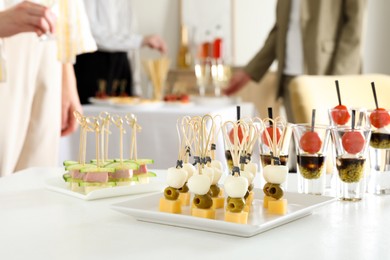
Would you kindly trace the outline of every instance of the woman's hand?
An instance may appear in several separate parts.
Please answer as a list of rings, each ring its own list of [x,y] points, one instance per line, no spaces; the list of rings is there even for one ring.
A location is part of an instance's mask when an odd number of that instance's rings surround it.
[[[35,32],[39,36],[46,33],[54,33],[55,31],[56,16],[48,7],[28,1],[24,1],[10,8],[0,12],[0,37],[7,37],[12,36],[19,33],[26,32]]]
[[[148,35],[150,36],[145,36],[142,42],[142,46],[146,46],[150,48],[155,49],[162,53],[162,54],[166,54],[167,52],[167,46],[165,42],[160,36],[156,35]]]
[[[82,106],[81,106],[77,90],[76,80],[74,72],[73,65],[69,63],[67,64],[63,64],[62,73],[63,71],[62,80],[62,105],[61,120],[62,124],[61,129],[61,136],[65,136],[70,134],[74,132],[77,128],[77,123],[76,119],[73,114],[75,110],[82,114]]]
[[[229,82],[228,86],[223,91],[225,95],[231,95],[237,92],[247,84],[251,79],[249,75],[244,71],[243,70],[239,70],[234,74]]]

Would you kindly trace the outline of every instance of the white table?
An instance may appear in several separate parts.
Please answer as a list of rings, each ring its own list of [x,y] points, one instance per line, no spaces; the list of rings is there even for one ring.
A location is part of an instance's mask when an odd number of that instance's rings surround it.
[[[362,202],[349,203],[337,201],[318,209],[311,215],[252,237],[244,238],[183,228],[141,222],[109,208],[111,204],[121,202],[135,197],[130,196],[92,201],[84,201],[45,189],[44,182],[47,178],[60,177],[63,172],[63,168],[31,168],[10,176],[0,178],[0,259],[116,259],[193,259],[317,259],[343,259],[390,259],[390,196],[380,196],[367,195]]]
[[[196,104],[183,105],[165,104],[161,106],[150,106],[144,105],[136,106],[120,107],[92,105],[87,105],[83,107],[84,115],[91,116],[97,116],[103,111],[122,116],[132,112],[137,118],[138,122],[142,128],[141,132],[137,134],[138,152],[138,158],[150,158],[156,160],[152,167],[164,169],[175,165],[177,159],[179,146],[178,136],[176,128],[177,120],[185,116],[202,116],[206,114],[214,115],[221,115],[223,120],[236,120],[236,105],[194,105]],[[61,139],[60,154],[59,163],[62,165],[63,160],[77,160],[79,153],[79,131],[67,137]],[[109,156],[112,158],[119,158],[119,130],[112,124],[110,130],[112,133],[109,138]],[[87,149],[86,156],[88,160],[95,158],[95,140],[94,135],[90,133],[87,140]],[[241,109],[241,116],[252,117],[256,116],[255,106],[251,103],[240,103]],[[216,159],[224,162],[223,139],[219,138],[217,145]],[[124,157],[129,158],[130,134],[124,134]]]

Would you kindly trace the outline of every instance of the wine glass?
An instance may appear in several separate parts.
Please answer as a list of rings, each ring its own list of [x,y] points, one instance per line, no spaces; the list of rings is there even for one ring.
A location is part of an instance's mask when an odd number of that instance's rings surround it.
[[[197,58],[195,61],[195,75],[197,80],[197,84],[199,89],[199,95],[204,97],[206,93],[206,89],[210,82],[211,76],[211,70],[212,62],[210,58]]]

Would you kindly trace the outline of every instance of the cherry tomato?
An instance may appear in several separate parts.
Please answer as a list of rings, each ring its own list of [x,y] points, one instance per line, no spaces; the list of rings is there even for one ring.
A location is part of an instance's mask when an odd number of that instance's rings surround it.
[[[345,151],[351,154],[355,154],[359,153],[363,149],[365,142],[364,138],[360,132],[354,131],[352,132],[346,132],[342,137],[342,144]]]
[[[268,139],[266,135],[267,135],[264,131],[262,135],[262,140],[265,145],[269,146],[269,144]],[[273,127],[267,127],[266,130],[267,131],[269,136],[270,136],[271,140],[273,140]],[[278,143],[281,137],[281,133],[279,128],[276,128],[276,143]]]
[[[300,140],[300,147],[306,152],[313,154],[318,152],[319,151],[320,151],[322,144],[322,142],[320,138],[316,132],[315,132],[310,131],[303,134]]]
[[[388,112],[383,108],[376,108],[370,115],[370,122],[373,126],[377,128],[381,128],[388,125],[390,122],[390,116]]]
[[[190,101],[190,97],[188,95],[184,94],[180,96],[180,101],[184,103],[188,103]]]
[[[241,142],[243,138],[243,132],[241,126],[239,126],[238,129],[238,136],[239,142],[241,145]],[[234,129],[232,129],[229,134],[229,138],[231,143],[234,144]]]
[[[335,107],[331,113],[332,118],[334,123],[340,125],[345,125],[351,117],[348,110],[346,106],[342,105],[339,105]]]

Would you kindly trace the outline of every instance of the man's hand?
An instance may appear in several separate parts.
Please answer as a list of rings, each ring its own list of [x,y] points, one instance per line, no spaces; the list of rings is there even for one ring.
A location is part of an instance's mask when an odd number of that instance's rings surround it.
[[[148,35],[150,36],[145,36],[142,43],[142,46],[146,46],[153,49],[157,50],[163,54],[166,54],[167,52],[167,46],[165,42],[160,36],[156,35]]]
[[[234,74],[230,80],[228,85],[223,91],[225,95],[231,95],[237,92],[247,84],[251,79],[249,75],[245,72],[242,70],[240,70],[235,73]]]
[[[7,37],[12,36],[19,33],[26,32],[35,32],[39,36],[46,33],[54,33],[55,31],[56,16],[48,7],[28,1],[24,1],[4,11],[0,12],[0,37]]]
[[[63,73],[62,78],[62,109],[61,120],[62,124],[61,129],[61,136],[65,136],[70,134],[74,132],[77,128],[77,121],[73,114],[74,110],[82,113],[82,109],[78,95],[76,81],[74,71],[72,64],[64,64],[62,69]]]

